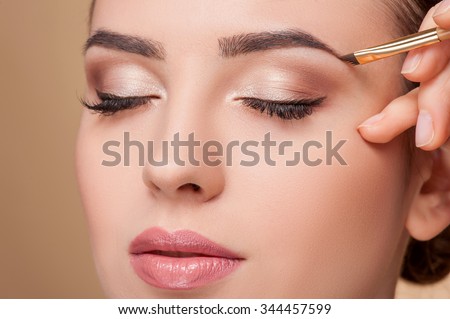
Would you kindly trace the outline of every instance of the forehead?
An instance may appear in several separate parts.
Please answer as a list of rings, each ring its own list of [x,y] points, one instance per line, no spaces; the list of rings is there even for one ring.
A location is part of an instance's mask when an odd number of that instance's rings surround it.
[[[154,39],[170,47],[198,50],[212,48],[219,38],[245,32],[252,32],[298,28],[310,33],[342,53],[346,53],[385,41],[392,38],[394,24],[387,13],[381,1],[359,0],[341,0],[337,1],[321,0],[312,1],[308,0],[191,0],[187,1],[167,0],[133,0],[129,1],[113,0],[97,0],[92,23],[92,31],[99,29],[107,29],[123,33],[138,35]]]

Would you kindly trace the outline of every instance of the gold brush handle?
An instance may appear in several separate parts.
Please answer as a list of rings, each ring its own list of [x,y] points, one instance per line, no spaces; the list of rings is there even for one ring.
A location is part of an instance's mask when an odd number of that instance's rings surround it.
[[[354,56],[360,64],[363,64],[406,52],[411,50],[441,42],[442,41],[450,39],[450,30],[446,30],[439,28],[435,28],[427,30],[415,34],[400,38],[396,40],[377,46],[354,52]]]

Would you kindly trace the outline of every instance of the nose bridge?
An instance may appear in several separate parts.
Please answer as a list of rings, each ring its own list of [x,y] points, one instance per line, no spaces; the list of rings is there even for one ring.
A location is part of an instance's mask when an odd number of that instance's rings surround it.
[[[200,195],[194,195],[205,200],[215,196],[222,188],[222,168],[205,165],[203,158],[203,146],[206,141],[217,138],[212,119],[214,112],[210,112],[213,102],[210,98],[211,94],[205,94],[212,91],[211,82],[204,64],[200,58],[187,59],[172,72],[167,88],[167,97],[162,110],[159,136],[161,140],[156,143],[154,149],[149,151],[149,155],[156,159],[163,160],[162,164],[153,165],[149,162],[144,169],[143,175],[145,183],[154,193],[173,198],[180,198],[187,194],[191,197],[195,193]]]
[[[213,107],[213,94],[215,90],[214,83],[214,74],[213,70],[214,66],[214,62],[209,63],[210,59],[206,56],[196,55],[191,54],[178,60],[178,63],[174,63],[171,70],[169,71],[170,75],[167,91],[168,91],[168,98],[165,107],[167,111],[165,114],[165,134],[173,135],[174,133],[189,134],[195,131],[196,135],[207,135],[212,132],[208,121]]]

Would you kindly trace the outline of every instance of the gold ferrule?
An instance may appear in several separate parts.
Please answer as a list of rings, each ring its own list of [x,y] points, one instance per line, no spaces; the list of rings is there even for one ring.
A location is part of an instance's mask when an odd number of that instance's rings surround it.
[[[437,32],[438,36],[441,41],[448,40],[450,39],[450,30],[440,29],[442,28],[437,28]]]
[[[408,36],[377,46],[354,52],[355,57],[360,64],[364,64],[381,59],[409,51],[418,48],[434,44],[450,38],[450,31],[437,28],[427,30]]]

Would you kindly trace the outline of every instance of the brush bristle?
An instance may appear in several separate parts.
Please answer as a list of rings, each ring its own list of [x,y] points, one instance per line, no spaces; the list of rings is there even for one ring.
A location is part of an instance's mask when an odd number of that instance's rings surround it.
[[[360,64],[353,53],[351,54],[349,54],[341,57],[341,60],[348,62],[354,65],[358,65]]]

